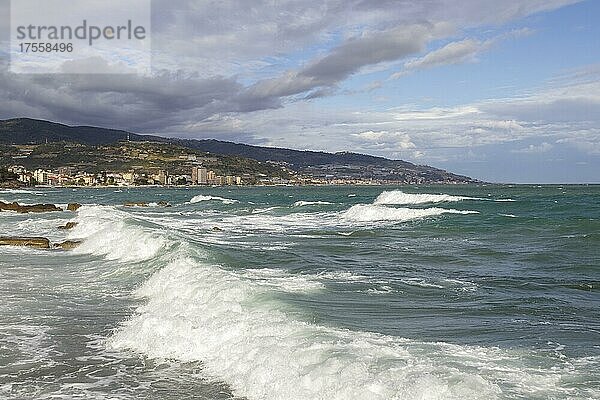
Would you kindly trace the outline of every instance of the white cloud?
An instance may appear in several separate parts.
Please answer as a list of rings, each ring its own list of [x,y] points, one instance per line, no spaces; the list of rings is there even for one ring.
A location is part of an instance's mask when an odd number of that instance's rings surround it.
[[[472,39],[467,39],[450,43],[441,48],[431,52],[420,58],[416,58],[405,63],[404,70],[392,75],[391,78],[396,79],[404,75],[413,70],[429,68],[445,65],[464,63],[476,61],[476,56],[480,53],[490,48],[494,41],[488,40],[483,41]]]
[[[411,138],[407,133],[401,132],[377,131],[366,131],[350,135],[354,138],[355,145],[361,146],[364,149],[375,149],[393,152],[404,150],[413,149],[416,147]]]
[[[434,50],[419,58],[415,58],[404,63],[402,70],[391,75],[389,79],[398,79],[414,71],[448,65],[478,62],[478,55],[488,50],[494,45],[500,41],[510,38],[520,37],[530,35],[533,31],[528,28],[523,28],[508,32],[490,39],[484,40],[480,40],[469,38],[458,41],[451,42],[438,49]]]
[[[545,153],[549,151],[554,147],[551,143],[544,142],[538,145],[534,145],[532,144],[524,148],[516,149],[515,149],[511,151],[512,153],[523,154],[536,154]]]

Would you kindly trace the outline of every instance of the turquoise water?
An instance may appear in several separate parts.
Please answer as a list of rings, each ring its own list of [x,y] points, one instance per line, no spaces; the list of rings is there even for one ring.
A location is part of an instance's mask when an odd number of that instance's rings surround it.
[[[67,239],[84,239],[80,248],[69,252],[0,247],[0,398],[17,399],[429,399],[600,399],[600,186],[407,186],[401,187],[156,188],[134,189],[41,189],[0,191],[0,200],[27,203],[85,204],[78,212],[25,215],[0,212],[0,235],[46,236],[55,242]],[[126,201],[169,202],[173,207],[122,207]],[[80,223],[71,232],[56,229],[70,220]]]

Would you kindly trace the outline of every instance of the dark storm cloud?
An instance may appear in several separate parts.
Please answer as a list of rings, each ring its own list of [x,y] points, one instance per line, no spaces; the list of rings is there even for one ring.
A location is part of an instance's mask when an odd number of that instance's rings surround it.
[[[250,112],[255,105],[240,101],[239,95],[243,87],[236,80],[220,77],[215,77],[208,79],[181,76],[171,73],[165,73],[150,77],[129,75],[19,75],[3,72],[0,76],[0,116],[5,118],[12,117],[20,107],[25,111],[36,110],[36,116],[68,122],[94,124],[144,130],[164,129],[174,124],[179,124],[188,118],[203,119],[220,112]]]

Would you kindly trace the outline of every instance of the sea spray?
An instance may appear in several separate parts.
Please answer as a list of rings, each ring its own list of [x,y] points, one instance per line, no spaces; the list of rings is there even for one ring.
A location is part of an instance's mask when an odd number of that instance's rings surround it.
[[[80,254],[91,254],[103,256],[105,259],[123,262],[138,262],[151,259],[156,256],[161,249],[168,245],[168,240],[162,236],[145,229],[137,224],[131,223],[132,215],[109,206],[83,206],[78,211],[77,224],[69,234],[69,239],[84,239],[84,243],[73,251]]]

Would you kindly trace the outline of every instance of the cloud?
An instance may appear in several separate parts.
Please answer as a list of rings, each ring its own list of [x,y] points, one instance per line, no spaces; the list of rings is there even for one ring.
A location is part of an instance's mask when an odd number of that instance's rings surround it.
[[[447,25],[418,24],[410,26],[396,28],[385,31],[350,39],[341,45],[333,49],[328,55],[313,63],[301,71],[298,75],[312,78],[325,83],[335,83],[358,71],[362,67],[388,61],[393,61],[414,53],[421,51],[430,40],[443,33],[448,33],[449,29]]]
[[[352,134],[351,136],[355,146],[363,150],[373,150],[390,152],[394,153],[416,148],[416,146],[409,135],[404,132],[374,131],[365,131],[360,133]]]
[[[422,57],[411,60],[404,64],[404,70],[394,74],[390,77],[393,79],[399,78],[414,70],[430,68],[445,65],[456,64],[476,61],[476,56],[480,53],[490,48],[492,44],[491,40],[480,41],[473,39],[467,39],[457,42],[452,42],[437,50],[433,51]]]
[[[6,72],[0,72],[0,116],[4,118],[27,115],[70,123],[93,124],[142,131],[169,130],[187,120],[203,119],[220,112],[247,112],[258,106],[267,107],[266,104],[247,103],[238,95],[244,87],[231,78],[217,77],[206,79],[167,72],[150,77],[131,75],[93,75],[93,79],[85,75],[17,75]],[[8,99],[11,107],[5,107]]]
[[[600,121],[600,70],[593,72],[593,65],[583,81],[578,70],[573,81],[567,81],[559,85],[554,82],[550,82],[551,86],[537,93],[526,93],[521,96],[510,99],[503,99],[482,103],[481,107],[482,111],[502,118],[536,121],[551,124],[572,123],[598,125]]]
[[[153,34],[159,51],[184,56],[203,57],[222,61],[268,56],[287,52],[313,45],[315,41],[327,40],[339,33],[344,37],[355,36],[356,32],[381,31],[412,24],[416,21],[445,22],[458,26],[468,27],[502,23],[539,12],[550,10],[573,3],[578,0],[506,0],[501,2],[490,0],[292,0],[274,2],[267,0],[222,0],[214,3],[201,0],[182,0],[175,2],[168,0],[153,0]]]
[[[532,144],[524,148],[517,149],[511,150],[512,153],[523,154],[536,154],[545,153],[549,151],[554,147],[551,143],[544,142],[538,145],[534,145]]]
[[[383,32],[370,33],[351,38],[333,49],[325,56],[309,63],[306,67],[295,71],[289,71],[278,77],[257,82],[246,91],[249,96],[261,98],[292,96],[318,88],[335,86],[364,67],[388,61],[393,61],[423,50],[426,44],[436,36],[445,33],[448,29],[447,25],[418,24],[391,29]]]
[[[440,48],[427,53],[425,56],[407,61],[403,66],[402,70],[391,75],[390,79],[398,79],[416,70],[421,70],[440,66],[476,62],[478,55],[488,50],[494,45],[502,40],[530,35],[533,31],[527,27],[521,29],[517,29],[487,40],[480,40],[469,38],[459,41],[451,42]]]
[[[200,127],[209,130],[230,129],[234,126],[237,131],[252,134],[268,145],[334,151],[347,150],[349,145],[354,150],[383,156],[406,158],[417,160],[431,163],[446,162],[451,159],[458,160],[469,151],[494,146],[503,148],[507,154],[522,154],[537,151],[564,151],[568,149],[586,154],[600,154],[600,131],[595,112],[600,85],[598,75],[577,71],[572,75],[577,78],[569,83],[566,77],[560,89],[551,81],[547,86],[510,98],[504,98],[468,103],[451,107],[418,108],[407,106],[381,110],[335,106],[313,105],[300,102],[286,105],[284,109],[261,110],[247,115],[227,116],[228,120],[214,119]],[[564,108],[557,119],[556,104],[563,104],[571,99],[578,99],[578,106]],[[524,112],[523,108],[538,111],[534,113]],[[582,114],[588,115],[586,119],[580,118]],[[274,132],[272,126],[278,126]],[[554,106],[546,108],[549,103]]]
[[[6,63],[0,63],[0,117],[29,116],[76,124],[89,124],[171,135],[202,136],[209,132],[222,135],[254,135],[256,140],[267,140],[288,145],[296,144],[296,138],[324,149],[344,149],[348,135],[369,131],[406,132],[418,147],[417,136],[436,145],[473,145],[495,141],[495,136],[485,136],[482,132],[501,132],[504,138],[511,130],[486,126],[507,121],[531,121],[537,103],[521,104],[521,110],[511,101],[443,108],[391,110],[368,113],[345,107],[325,115],[312,111],[297,119],[297,111],[311,109],[310,101],[350,90],[343,85],[352,76],[375,66],[387,66],[423,52],[433,40],[446,39],[467,28],[497,24],[572,3],[565,0],[509,0],[502,2],[487,0],[470,1],[458,0],[289,0],[280,2],[227,0],[212,3],[201,0],[154,0],[152,34],[154,71],[151,76],[83,75],[17,75],[7,72]],[[471,38],[413,61],[424,66],[457,59],[465,60],[486,42]],[[568,113],[584,109],[588,119],[594,120],[595,111],[589,107],[589,99],[571,97]],[[0,12],[0,41],[7,39],[8,15]],[[0,0],[0,10],[8,10],[8,1]],[[281,135],[274,138],[273,126],[281,127]]]

